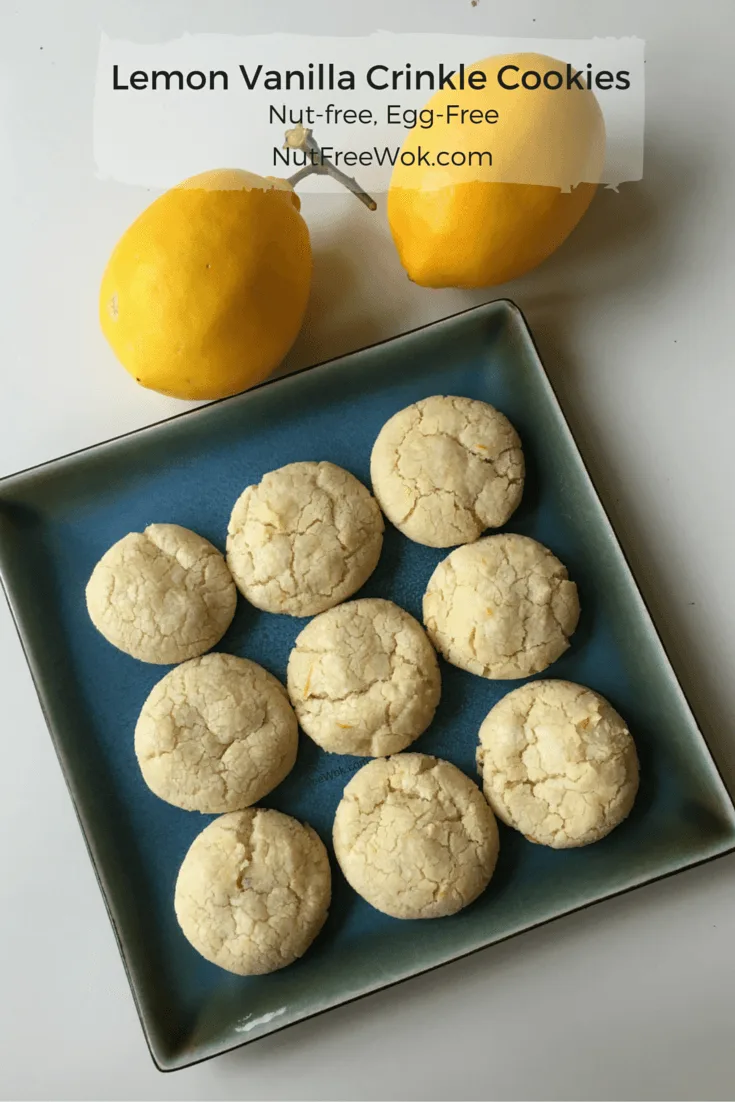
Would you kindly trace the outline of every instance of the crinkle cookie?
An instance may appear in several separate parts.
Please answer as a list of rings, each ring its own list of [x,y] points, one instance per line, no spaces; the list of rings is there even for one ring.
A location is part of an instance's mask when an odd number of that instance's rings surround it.
[[[93,624],[109,642],[126,653],[142,661],[158,664],[178,663],[202,654],[213,647],[229,627],[235,612],[237,592],[224,557],[210,542],[190,530],[174,524],[151,524],[141,533],[130,533],[112,546],[97,563],[86,587],[87,608]]]
[[[388,599],[364,599],[343,604],[316,617],[300,632],[289,658],[287,683],[289,695],[303,730],[326,751],[363,756],[382,756],[403,750],[429,726],[439,701],[441,686],[437,657],[423,629],[415,619]]]
[[[576,585],[569,580],[566,568],[547,548],[530,538],[515,534],[499,534],[456,549],[437,566],[429,581],[423,600],[423,618],[430,638],[441,654],[455,666],[491,679],[520,679],[544,670],[566,650],[579,618],[579,605]]]
[[[335,816],[333,834],[335,852],[342,871],[352,887],[376,909],[401,919],[434,918],[456,913],[478,897],[490,881],[498,856],[498,834],[495,818],[477,786],[451,763],[427,755],[408,753],[369,762],[356,773],[346,787]]]
[[[296,462],[266,474],[259,484],[247,487],[235,505],[228,528],[227,561],[240,592],[255,606],[267,611],[301,617],[316,615],[348,598],[362,586],[377,565],[382,546],[384,523],[377,503],[368,490],[349,472],[328,462]]]
[[[226,970],[241,975],[261,975],[289,965],[304,954],[318,934],[326,918],[331,897],[331,875],[327,850],[313,829],[278,811],[255,808],[227,814],[216,819],[195,838],[179,870],[174,902],[178,923],[189,942],[204,958]]]
[[[431,547],[447,547],[474,542],[486,529],[503,526],[521,502],[524,480],[524,459],[518,434],[507,418],[490,404],[462,397],[434,396],[419,401],[395,414],[382,428],[372,449],[371,472],[373,491],[385,515],[406,537]]]
[[[295,764],[298,741],[298,724],[284,688],[276,678],[254,662],[228,654],[214,653],[183,663],[167,674],[153,689],[144,704],[135,729],[135,750],[145,783],[157,796],[178,807],[205,813],[219,813],[243,809],[260,800],[283,780]]]
[[[597,841],[610,832],[629,814],[637,794],[639,774],[635,745],[623,719],[602,696],[583,686],[560,680],[545,680],[528,683],[505,696],[489,713],[480,729],[477,762],[484,781],[484,793],[499,818],[534,842],[556,848],[578,847]]]

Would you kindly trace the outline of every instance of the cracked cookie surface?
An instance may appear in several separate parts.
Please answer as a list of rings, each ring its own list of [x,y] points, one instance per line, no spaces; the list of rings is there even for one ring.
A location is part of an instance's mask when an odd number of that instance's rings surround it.
[[[377,565],[382,546],[384,523],[377,502],[363,484],[347,471],[329,462],[296,462],[266,474],[259,484],[247,487],[234,506],[228,529],[227,561],[239,590],[253,605],[267,611],[301,617],[315,615],[344,601],[363,585]]]
[[[229,626],[234,615],[237,597],[236,587],[223,556],[210,542],[190,530],[174,524],[151,524],[141,533],[130,533],[112,546],[95,566],[86,588],[86,603],[92,623],[111,644],[139,660],[156,664],[178,663],[205,653],[217,643]]]
[[[579,618],[579,604],[576,585],[569,580],[566,568],[549,550],[535,540],[516,534],[503,534],[487,537],[453,551],[437,566],[429,581],[423,600],[423,618],[429,637],[439,652],[453,665],[484,677],[495,679],[520,679],[542,671],[566,650]]]
[[[519,436],[507,417],[487,403],[462,397],[433,396],[419,401],[395,414],[382,428],[374,444],[371,457],[371,476],[374,494],[387,518],[407,537],[426,546],[447,547],[473,542],[488,528],[502,527],[520,503],[524,480],[524,459]]]
[[[623,719],[602,696],[584,686],[560,680],[543,680],[527,684],[506,695],[490,712],[480,728],[477,758],[486,797],[500,819],[535,842],[555,848],[579,847],[597,841],[614,829],[630,812],[637,794],[639,773],[636,747]]]
[[[241,810],[260,800],[283,780],[295,764],[298,742],[298,724],[284,688],[270,673],[252,661],[227,654],[215,653],[191,660],[172,670],[154,687],[143,706],[135,731],[135,750],[145,783],[157,796],[178,807],[207,814]]]
[[[176,883],[174,903],[178,923],[191,945],[206,959],[224,969],[240,975],[260,975],[283,968],[305,954],[326,920],[331,894],[331,873],[326,849],[314,829],[278,811],[258,808],[224,814],[204,829],[193,842],[181,866]]]
[[[367,598],[342,604],[317,616],[300,632],[289,658],[287,682],[289,694],[303,731],[328,752],[365,756],[382,756],[399,752],[419,737],[431,722],[440,698],[441,684],[437,657],[422,627],[412,616],[389,600]]]
[[[496,819],[478,787],[453,764],[427,755],[409,753],[370,762],[359,770],[346,787],[334,819],[333,838],[336,857],[349,884],[375,908],[398,919],[437,918],[456,913],[478,897],[492,878],[498,854],[498,835]]]

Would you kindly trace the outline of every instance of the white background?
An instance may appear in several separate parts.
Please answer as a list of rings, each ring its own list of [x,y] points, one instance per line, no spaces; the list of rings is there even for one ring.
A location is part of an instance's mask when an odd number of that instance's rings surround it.
[[[159,418],[179,406],[135,387],[112,359],[96,329],[96,287],[111,244],[153,194],[95,179],[92,152],[92,101],[99,34],[153,41],[188,31],[366,33],[378,28],[526,36],[639,35],[647,40],[647,147],[643,182],[599,195],[574,237],[542,269],[504,290],[521,304],[708,737],[731,785],[735,779],[735,577],[733,308],[735,291],[732,197],[735,184],[731,70],[735,5],[729,0],[478,0],[370,0],[354,6],[342,0],[155,0],[3,0],[0,4],[0,473],[11,471]],[[96,883],[9,617],[0,611],[2,874],[0,878],[0,1094],[19,1099],[732,1099],[735,1095],[735,858],[726,858],[585,912],[191,1070],[163,1077],[150,1063]],[[352,199],[307,195],[304,208],[316,241],[317,277],[308,323],[289,363],[294,366],[345,351],[495,295],[425,292],[406,281],[388,240],[382,208],[373,216]]]

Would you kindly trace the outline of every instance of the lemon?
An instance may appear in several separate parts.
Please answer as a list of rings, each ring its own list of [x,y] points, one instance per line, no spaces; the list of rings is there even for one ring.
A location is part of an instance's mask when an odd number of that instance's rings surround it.
[[[301,328],[310,288],[312,264],[309,232],[300,212],[300,201],[288,182],[227,168],[197,175],[164,193],[149,206],[125,232],[111,254],[101,284],[99,308],[102,331],[122,364],[141,386],[181,399],[212,399],[230,395],[264,380],[284,358]]]
[[[392,173],[387,204],[390,229],[402,263],[412,281],[423,286],[473,288],[495,285],[517,278],[537,266],[557,249],[579,222],[593,198],[604,164],[605,134],[602,114],[595,95],[585,88],[546,87],[557,83],[556,72],[566,80],[567,64],[543,55],[528,53],[489,58],[467,68],[467,73],[485,73],[485,87],[438,91],[425,106],[434,113],[432,129],[414,128],[408,135]],[[538,73],[539,87],[524,88],[522,81],[524,72]],[[497,75],[507,66],[501,80],[519,87],[504,90]]]

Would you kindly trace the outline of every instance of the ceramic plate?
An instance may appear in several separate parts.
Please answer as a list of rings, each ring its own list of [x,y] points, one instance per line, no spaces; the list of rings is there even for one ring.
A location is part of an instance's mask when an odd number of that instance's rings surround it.
[[[186,1066],[580,908],[728,851],[735,846],[735,810],[693,718],[570,433],[518,308],[503,301],[490,303],[391,340],[14,476],[0,482],[0,567],[6,591],[106,902],[153,1059],[161,1070]],[[541,540],[561,558],[578,584],[583,614],[570,650],[544,674],[584,683],[605,695],[626,718],[637,742],[641,763],[641,790],[632,816],[605,840],[585,849],[558,852],[534,845],[503,827],[498,869],[486,894],[461,914],[433,921],[401,922],[378,913],[349,889],[334,863],[334,901],[324,931],[303,959],[281,972],[258,978],[233,977],[202,960],[179,933],[172,905],[175,878],[185,851],[209,818],[176,809],[157,799],[142,782],[133,753],[133,728],[142,702],[166,669],[141,664],[112,648],[93,628],[85,610],[84,587],[96,560],[122,535],[160,520],[189,526],[223,548],[230,509],[241,490],[271,469],[296,460],[331,460],[369,484],[370,448],[381,426],[395,411],[420,398],[439,393],[485,399],[507,414],[522,436],[529,472],[523,503],[506,528]],[[487,681],[442,664],[443,696],[434,722],[412,749],[446,757],[473,777],[477,729],[490,706],[519,683]],[[310,822],[329,846],[333,815],[344,786],[363,760],[326,754],[302,734],[296,769],[263,803]],[[381,562],[359,595],[389,597],[419,618],[424,585],[444,552],[412,544],[388,525]],[[240,601],[237,617],[218,649],[250,657],[284,680],[289,649],[305,621],[262,613]]]

